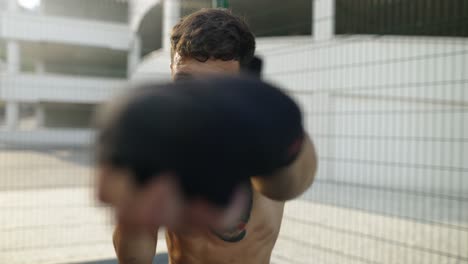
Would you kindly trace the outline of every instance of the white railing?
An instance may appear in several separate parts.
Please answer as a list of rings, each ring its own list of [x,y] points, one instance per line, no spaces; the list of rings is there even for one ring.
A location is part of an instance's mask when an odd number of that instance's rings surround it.
[[[122,50],[128,50],[131,39],[130,28],[125,24],[121,24],[61,17],[45,16],[37,14],[13,13],[0,11],[0,38],[14,39],[23,41],[50,42],[79,45],[101,47]]]
[[[126,81],[123,79],[101,78],[81,77],[46,74],[41,75],[33,74],[0,74],[0,99],[6,101],[11,100],[25,102],[36,102],[40,101],[74,103],[99,103],[108,99],[123,88]]]
[[[4,131],[0,126],[0,144],[12,144],[15,146],[22,146],[22,145],[30,147],[36,146],[61,147],[84,147],[89,146],[93,143],[95,132],[89,129],[44,129],[28,131]]]

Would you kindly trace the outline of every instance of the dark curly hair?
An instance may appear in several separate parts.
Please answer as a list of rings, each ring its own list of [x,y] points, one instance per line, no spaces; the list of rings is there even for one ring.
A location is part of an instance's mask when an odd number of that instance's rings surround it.
[[[189,57],[204,62],[211,58],[225,60],[236,60],[240,62],[241,66],[249,65],[254,55],[255,49],[255,38],[249,27],[243,19],[233,14],[228,9],[203,9],[185,17],[173,28],[171,36],[171,60],[177,52],[181,57]]]

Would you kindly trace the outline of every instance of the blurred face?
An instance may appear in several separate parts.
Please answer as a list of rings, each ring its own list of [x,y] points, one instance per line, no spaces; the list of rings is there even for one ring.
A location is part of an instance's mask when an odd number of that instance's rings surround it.
[[[228,75],[238,74],[240,71],[240,65],[239,61],[233,60],[226,61],[215,59],[210,59],[205,62],[201,62],[195,59],[191,58],[185,58],[181,57],[178,53],[175,53],[171,67],[171,72],[173,80],[176,80],[190,78],[200,78],[206,76],[221,74]]]

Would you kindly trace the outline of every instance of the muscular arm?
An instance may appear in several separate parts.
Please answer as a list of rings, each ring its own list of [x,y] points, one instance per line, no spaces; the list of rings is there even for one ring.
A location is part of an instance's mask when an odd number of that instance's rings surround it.
[[[255,189],[267,197],[274,200],[281,201],[290,200],[300,195],[308,189],[313,182],[317,168],[317,159],[314,145],[307,135],[304,141],[303,141],[300,153],[294,162],[286,167],[276,171],[267,177],[261,176],[252,177],[252,183]]]
[[[137,231],[133,229],[128,229],[118,225],[115,230],[113,236],[113,241],[118,260],[120,264],[151,264],[155,255],[157,240],[157,230],[152,232],[146,231]]]

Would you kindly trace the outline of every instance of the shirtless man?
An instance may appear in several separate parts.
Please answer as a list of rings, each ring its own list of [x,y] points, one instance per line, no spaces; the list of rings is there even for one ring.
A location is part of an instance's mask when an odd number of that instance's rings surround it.
[[[215,178],[208,178],[187,184],[185,189],[180,187],[184,180],[171,172],[165,171],[147,178],[135,180],[135,173],[124,166],[116,166],[112,162],[112,158],[102,158],[98,160],[98,193],[101,201],[111,204],[116,208],[118,220],[113,239],[117,256],[121,264],[150,264],[155,254],[159,228],[165,227],[170,264],[266,264],[270,262],[271,254],[279,233],[285,201],[292,199],[302,194],[312,184],[317,166],[315,150],[309,137],[303,132],[300,141],[294,142],[287,150],[293,150],[294,158],[281,166],[260,175],[250,175],[244,180],[240,180],[231,188],[223,181],[218,185],[209,181]],[[174,80],[183,80],[175,83],[173,88],[181,89],[185,79],[202,79],[206,76],[217,75],[236,75],[243,71],[253,58],[255,47],[254,37],[245,22],[228,11],[219,9],[204,9],[186,17],[174,27],[171,38],[172,42],[172,53],[171,72]],[[98,141],[98,156],[104,156],[119,144],[112,142],[106,142],[106,138],[112,138],[112,132],[120,129],[117,124],[101,125],[101,132]],[[115,119],[115,113],[121,111],[130,100],[114,103],[102,115],[105,123]],[[141,155],[141,159],[154,154],[149,143],[140,148],[136,155]],[[231,84],[225,81],[206,82],[207,86],[215,86],[220,91]],[[197,194],[184,199],[184,192],[196,185],[203,190]],[[222,164],[223,158],[213,157],[213,164]],[[190,131],[189,125],[182,121],[180,129],[186,128]],[[148,91],[148,96],[139,96],[143,98],[149,98],[155,95]],[[189,83],[196,89],[201,83]],[[232,80],[233,85],[239,85],[240,80]],[[252,85],[263,86],[252,81],[247,81]],[[277,125],[279,131],[286,126]],[[144,114],[151,115],[151,111],[146,112],[142,110]],[[144,133],[136,138],[145,138]],[[230,168],[225,168],[225,172],[231,172]],[[132,127],[132,132],[139,129]],[[194,159],[202,159],[194,155]],[[226,193],[228,197],[221,198]],[[291,132],[284,129],[285,133]]]

